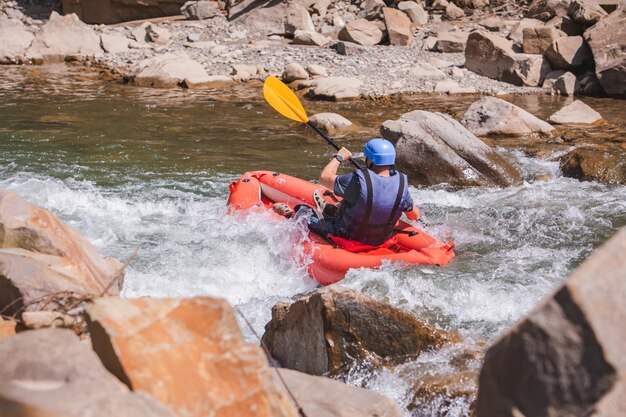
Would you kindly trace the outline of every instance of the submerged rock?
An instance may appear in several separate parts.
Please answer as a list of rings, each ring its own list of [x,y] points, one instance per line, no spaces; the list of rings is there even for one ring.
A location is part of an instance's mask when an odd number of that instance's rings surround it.
[[[11,359],[0,361],[0,410],[5,411],[7,416],[60,416],[77,417],[88,416],[99,417],[122,416],[153,417],[174,417],[173,413],[163,405],[143,393],[133,393],[105,369],[94,352],[69,330],[57,329],[45,329],[25,332],[0,341],[0,357]]]
[[[62,222],[50,212],[26,202],[13,193],[5,190],[0,190],[0,259],[0,311],[4,310],[2,314],[13,314],[25,308],[33,311],[57,307],[55,303],[45,301],[45,296],[64,291],[70,292],[77,296],[85,295],[118,294],[122,286],[123,277],[122,264],[117,260],[101,256],[92,244]],[[118,273],[120,279],[113,282]]]
[[[262,339],[272,356],[284,367],[314,375],[341,374],[357,362],[392,363],[401,363],[417,356],[422,352],[460,341],[458,334],[432,328],[411,315],[392,306],[351,290],[339,287],[329,286],[318,290],[289,304],[281,302],[275,305],[272,310],[272,320],[266,324],[265,333]]]
[[[319,113],[310,117],[309,119],[315,126],[319,128],[326,133],[330,135],[334,135],[338,133],[348,131],[354,125],[351,121],[340,115],[335,113]]]
[[[70,57],[76,58],[95,57],[101,56],[103,53],[100,43],[100,38],[93,29],[92,27],[80,21],[77,15],[73,14],[62,16],[53,11],[48,21],[41,27],[41,31],[36,35],[30,47],[27,52],[27,56],[31,59],[36,61],[41,60],[44,62],[61,62]]]
[[[205,84],[209,82],[209,76],[202,65],[185,54],[166,53],[140,62],[131,70],[130,78],[135,85],[143,87],[170,88],[180,86],[193,87]]]
[[[385,396],[369,390],[347,385],[329,378],[308,375],[303,373],[287,369],[280,369],[280,374],[306,415],[312,417],[320,416],[337,417],[402,417],[402,413],[397,404]]]
[[[583,181],[595,181],[608,184],[626,184],[626,151],[616,146],[602,145],[589,145],[576,148],[567,154],[561,159],[560,168],[564,176],[569,177],[576,178]]]
[[[188,299],[130,299],[108,298],[99,299],[87,309],[93,348],[109,371],[134,390],[146,392],[164,403],[178,415],[193,417],[229,415],[236,416],[253,415],[263,417],[298,417],[298,412],[267,362],[267,358],[259,347],[245,343],[231,306],[224,300],[206,297],[197,297]]]
[[[624,50],[626,43],[626,3],[621,2],[621,6],[607,17],[603,19],[587,31],[584,36],[590,47],[595,61],[595,69],[597,76],[605,91],[611,95],[626,95],[626,54]]]
[[[466,112],[462,121],[463,125],[476,135],[480,136],[497,135],[505,135],[518,136],[527,135],[532,133],[551,134],[555,129],[551,125],[529,113],[523,109],[499,98],[491,97],[485,97],[473,103]]]
[[[623,414],[626,391],[626,329],[623,325],[626,320],[626,274],[626,229],[622,229],[573,272],[558,290],[547,297],[524,318],[502,335],[486,354],[480,377],[476,411],[476,417],[529,416],[617,416]]]
[[[522,176],[518,169],[493,149],[483,142],[453,118],[445,114],[422,111],[415,111],[405,114],[398,120],[384,122],[381,127],[382,136],[395,144],[397,152],[397,163],[400,170],[407,173],[412,183],[430,185],[444,183],[460,186],[507,186],[521,182]]]
[[[603,120],[602,116],[585,103],[579,100],[575,100],[550,116],[548,119],[549,122],[557,124],[594,124]]]

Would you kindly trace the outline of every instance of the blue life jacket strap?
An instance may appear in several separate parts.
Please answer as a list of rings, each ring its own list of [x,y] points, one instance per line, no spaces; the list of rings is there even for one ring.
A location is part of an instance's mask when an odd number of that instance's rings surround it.
[[[365,213],[363,217],[359,223],[364,225],[368,224],[372,209],[373,205],[373,190],[372,181],[367,168],[363,168],[362,172],[366,182],[366,189],[367,196]]]
[[[399,188],[394,205],[387,222],[386,226],[386,230],[389,232],[394,225],[392,223],[395,218],[397,212],[399,208],[404,192],[404,186],[405,188],[404,179],[404,175],[400,172],[398,172],[399,177]]]

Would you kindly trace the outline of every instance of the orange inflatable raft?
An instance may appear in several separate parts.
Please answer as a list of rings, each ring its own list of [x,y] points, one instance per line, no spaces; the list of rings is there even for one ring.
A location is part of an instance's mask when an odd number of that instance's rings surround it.
[[[315,280],[324,285],[332,284],[344,278],[347,271],[352,268],[378,268],[384,261],[443,266],[449,263],[454,256],[452,242],[444,243],[405,222],[400,220],[395,227],[396,232],[390,240],[379,246],[366,246],[354,241],[329,236],[325,237],[309,232],[310,242],[304,242],[304,253],[312,258],[308,267],[308,272]],[[286,203],[292,208],[302,203],[314,208],[313,192],[320,188],[325,199],[332,203],[341,200],[324,187],[301,179],[270,171],[254,171],[245,173],[239,180],[231,184],[228,202],[230,210],[269,209],[276,203]]]

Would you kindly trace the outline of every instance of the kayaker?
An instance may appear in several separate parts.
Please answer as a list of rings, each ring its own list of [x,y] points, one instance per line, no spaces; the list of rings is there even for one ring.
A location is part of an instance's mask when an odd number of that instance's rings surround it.
[[[404,211],[411,220],[418,220],[419,210],[414,205],[408,190],[408,183],[406,175],[394,169],[396,154],[393,144],[387,140],[376,137],[365,144],[364,151],[366,169],[356,170],[351,174],[337,175],[337,170],[342,163],[347,162],[352,155],[346,148],[341,148],[325,167],[320,176],[321,184],[334,192],[334,194],[343,198],[342,202],[337,206],[327,204],[320,194],[314,196],[317,206],[324,216],[313,216],[310,222],[310,228],[319,233],[328,233],[370,245],[380,245],[392,236],[394,226]]]

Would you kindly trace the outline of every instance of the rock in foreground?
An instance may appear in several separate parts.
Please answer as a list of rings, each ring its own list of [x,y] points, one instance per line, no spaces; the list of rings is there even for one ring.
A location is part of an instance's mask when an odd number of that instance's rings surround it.
[[[381,135],[395,144],[397,152],[397,164],[400,170],[408,174],[410,180],[414,183],[428,185],[444,183],[459,186],[507,186],[521,182],[521,174],[518,169],[451,117],[445,114],[422,111],[415,111],[405,114],[398,120],[384,122],[381,128]]]
[[[174,417],[173,413],[164,406],[145,394],[133,393],[105,369],[96,355],[69,330],[53,329],[46,329],[21,333],[13,337],[0,341],[0,358],[11,358],[0,362],[0,414],[4,416],[26,416],[109,417],[114,416],[135,417]]]
[[[517,106],[498,98],[492,97],[485,97],[475,102],[469,107],[464,116],[462,123],[469,130],[477,136],[502,135],[520,136],[534,133],[549,134],[554,131],[554,127]]]
[[[266,357],[260,348],[244,342],[232,309],[226,301],[205,297],[188,299],[130,299],[102,298],[87,308],[93,347],[107,369],[134,390],[147,392],[171,408],[176,414],[188,417],[223,416],[296,417],[298,413],[273,371],[269,368]]]
[[[92,244],[62,222],[50,212],[26,202],[13,193],[5,190],[0,190],[0,258],[0,311],[10,305],[2,314],[12,314],[20,311],[25,306],[32,310],[49,309],[55,307],[54,303],[46,302],[42,297],[61,291],[70,291],[77,295],[98,295],[104,292],[111,295],[118,294],[122,286],[122,278],[109,287],[115,276],[121,273],[122,266],[119,261],[101,256]]]
[[[302,408],[306,416],[313,417],[323,416],[332,417],[401,417],[403,414],[396,404],[388,398],[372,391],[347,385],[329,378],[308,375],[303,373],[287,369],[280,369],[280,373],[292,393]]]
[[[557,124],[594,124],[603,120],[602,116],[585,103],[579,100],[575,100],[550,116],[548,119],[549,122]]]
[[[626,229],[622,229],[576,270],[557,291],[542,302],[521,321],[503,335],[487,352],[480,377],[476,413],[477,417],[530,416],[620,416],[626,408],[626,309],[626,256]]]
[[[393,363],[400,363],[417,356],[422,352],[461,340],[457,334],[431,328],[411,315],[387,304],[345,288],[329,286],[321,289],[290,304],[280,302],[272,308],[272,319],[266,326],[263,341],[274,358],[284,367],[314,375],[339,374],[345,371],[357,361],[383,361]]]

